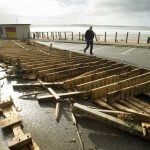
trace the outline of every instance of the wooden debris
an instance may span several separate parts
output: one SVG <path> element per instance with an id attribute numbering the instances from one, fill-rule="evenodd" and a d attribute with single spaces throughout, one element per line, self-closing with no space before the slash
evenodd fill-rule
<path id="1" fill-rule="evenodd" d="M 73 110 L 74 114 L 76 111 L 76 113 L 81 112 L 92 116 L 101 121 L 103 121 L 109 123 L 111 125 L 117 126 L 116 127 L 129 132 L 138 136 L 143 137 L 143 134 L 142 127 L 138 125 L 132 124 L 134 123 L 127 122 L 112 116 L 99 111 L 96 109 L 94 109 L 94 110 L 86 106 L 76 103 L 73 106 Z M 150 139 L 150 137 L 146 137 L 149 139 Z"/>
<path id="2" fill-rule="evenodd" d="M 1 102 L 2 112 L 5 117 L 5 119 L 1 120 L 0 123 L 0 128 L 11 127 L 13 131 L 14 135 L 14 138 L 8 142 L 8 146 L 10 149 L 25 150 L 33 149 L 40 150 L 40 149 L 37 145 L 33 139 L 32 139 L 30 134 L 24 134 L 21 128 L 21 119 L 19 115 L 17 114 L 16 107 L 13 102 L 13 100 L 11 96 L 10 95 L 10 100 Z"/>
<path id="3" fill-rule="evenodd" d="M 148 137 L 150 136 L 150 123 L 142 122 L 143 136 Z"/>
<path id="4" fill-rule="evenodd" d="M 55 113 L 56 119 L 58 122 L 60 111 L 60 102 L 57 102 L 56 104 L 56 108 Z"/>
<path id="5" fill-rule="evenodd" d="M 1 101 L 0 104 L 0 108 L 2 108 L 13 104 L 13 101 L 11 100 L 4 100 L 6 101 Z"/>
<path id="6" fill-rule="evenodd" d="M 15 89 L 24 88 L 31 88 L 39 87 L 43 86 L 39 83 L 35 82 L 32 83 L 31 81 L 30 83 L 18 84 L 13 84 L 13 88 Z M 60 86 L 62 86 L 64 84 L 61 82 L 50 83 L 46 82 L 42 82 L 43 85 L 47 87 Z"/>
<path id="7" fill-rule="evenodd" d="M 21 119 L 19 115 L 14 114 L 14 115 L 11 116 L 4 119 L 0 121 L 0 128 L 5 128 L 16 124 L 21 122 Z"/>
<path id="8" fill-rule="evenodd" d="M 63 93 L 59 93 L 57 94 L 61 99 L 75 97 L 75 96 L 79 96 L 86 95 L 87 92 L 85 91 L 80 91 L 82 92 L 77 91 L 75 92 L 71 92 Z M 52 95 L 48 95 L 44 96 L 39 96 L 37 97 L 38 101 L 42 102 L 43 101 L 51 100 L 55 100 L 55 97 Z"/>
<path id="9" fill-rule="evenodd" d="M 37 95 L 42 93 L 44 92 L 34 92 L 32 93 L 24 94 L 19 97 L 19 98 L 23 98 L 27 96 L 32 96 L 33 94 L 36 98 L 37 96 Z"/>
<path id="10" fill-rule="evenodd" d="M 16 137 L 15 137 L 11 140 L 8 142 L 8 147 L 11 149 L 17 149 L 27 144 L 32 143 L 32 138 L 30 134 L 29 133 L 27 134 L 20 135 Z"/>

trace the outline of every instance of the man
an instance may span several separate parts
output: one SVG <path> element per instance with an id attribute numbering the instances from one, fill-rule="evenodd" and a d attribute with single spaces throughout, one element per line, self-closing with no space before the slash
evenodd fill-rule
<path id="1" fill-rule="evenodd" d="M 85 39 L 87 43 L 87 45 L 85 49 L 84 50 L 84 54 L 89 47 L 90 45 L 90 54 L 93 55 L 92 51 L 93 49 L 93 45 L 94 33 L 92 29 L 92 26 L 90 26 L 89 30 L 86 31 L 85 35 Z"/>

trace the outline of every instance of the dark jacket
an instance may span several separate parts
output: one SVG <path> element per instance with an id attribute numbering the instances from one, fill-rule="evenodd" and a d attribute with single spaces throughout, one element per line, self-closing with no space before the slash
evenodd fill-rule
<path id="1" fill-rule="evenodd" d="M 94 32 L 91 30 L 87 30 L 85 34 L 85 40 L 88 41 L 92 41 L 94 38 Z"/>

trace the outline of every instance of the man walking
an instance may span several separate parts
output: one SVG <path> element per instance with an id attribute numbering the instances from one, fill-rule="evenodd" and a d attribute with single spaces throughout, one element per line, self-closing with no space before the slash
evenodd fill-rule
<path id="1" fill-rule="evenodd" d="M 90 26 L 89 30 L 86 31 L 85 35 L 85 39 L 87 43 L 87 45 L 85 49 L 84 50 L 84 54 L 89 47 L 90 45 L 90 54 L 93 55 L 92 51 L 93 49 L 93 45 L 94 33 L 92 29 L 92 26 Z"/>

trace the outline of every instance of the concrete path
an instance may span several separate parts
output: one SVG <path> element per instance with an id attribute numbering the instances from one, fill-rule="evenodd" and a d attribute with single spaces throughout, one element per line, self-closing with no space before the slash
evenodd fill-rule
<path id="1" fill-rule="evenodd" d="M 95 56 L 100 57 L 104 57 L 106 58 L 124 62 L 125 63 L 126 63 L 140 67 L 147 68 L 145 69 L 150 69 L 150 51 L 149 44 L 135 44 L 129 45 L 117 44 L 111 45 L 106 44 L 106 45 L 98 43 L 95 43 L 94 45 L 93 52 Z M 49 41 L 45 40 L 47 41 L 37 41 L 39 42 L 49 46 L 51 44 L 53 45 L 51 46 L 58 48 L 72 51 L 81 53 L 85 53 L 84 52 L 83 50 L 86 46 L 85 42 L 76 42 L 70 43 L 72 42 L 56 41 Z M 86 55 L 90 55 L 90 51 L 89 48 L 86 52 Z"/>

